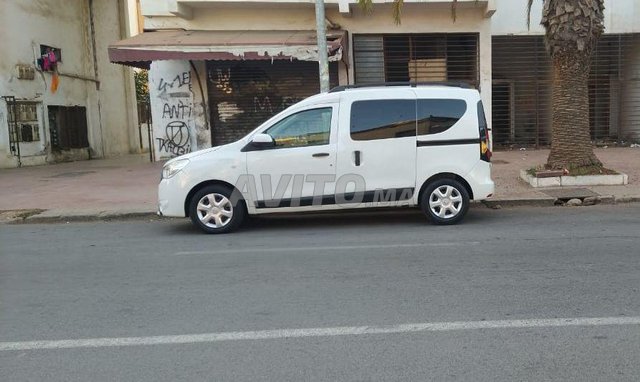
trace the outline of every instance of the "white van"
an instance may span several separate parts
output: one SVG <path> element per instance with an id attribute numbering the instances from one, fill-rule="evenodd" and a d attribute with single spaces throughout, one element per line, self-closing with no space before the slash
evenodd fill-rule
<path id="1" fill-rule="evenodd" d="M 248 214 L 314 211 L 335 209 L 401 206 L 419 206 L 435 224 L 453 224 L 459 222 L 468 211 L 470 200 L 482 200 L 492 196 L 494 189 L 491 172 L 489 135 L 479 92 L 459 85 L 414 85 L 401 86 L 343 87 L 305 99 L 271 118 L 245 137 L 236 142 L 195 152 L 172 159 L 164 165 L 159 190 L 158 213 L 163 216 L 190 217 L 194 224 L 207 233 L 225 233 L 237 229 Z"/>

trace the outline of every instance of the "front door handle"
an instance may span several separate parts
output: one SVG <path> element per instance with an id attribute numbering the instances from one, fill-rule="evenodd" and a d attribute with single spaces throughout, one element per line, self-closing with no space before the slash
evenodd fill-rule
<path id="1" fill-rule="evenodd" d="M 311 155 L 313 156 L 312 157 L 316 158 L 327 157 L 331 154 L 327 153 L 315 153 Z"/>

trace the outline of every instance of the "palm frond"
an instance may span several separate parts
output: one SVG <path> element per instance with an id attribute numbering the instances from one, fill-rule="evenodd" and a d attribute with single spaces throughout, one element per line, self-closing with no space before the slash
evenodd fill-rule
<path id="1" fill-rule="evenodd" d="M 396 25 L 400 25 L 401 23 L 401 17 L 402 9 L 404 2 L 404 0 L 394 0 L 393 7 L 393 17 L 396 24 Z"/>
<path id="2" fill-rule="evenodd" d="M 530 29 L 531 16 L 531 12 L 533 1 L 534 0 L 528 0 L 527 7 L 527 15 L 526 19 L 527 23 L 527 28 Z"/>
<path id="3" fill-rule="evenodd" d="M 358 5 L 367 13 L 371 13 L 373 10 L 373 1 L 371 0 L 358 0 Z"/>
<path id="4" fill-rule="evenodd" d="M 456 13 L 457 7 L 457 0 L 453 0 L 451 6 L 451 16 L 454 23 L 455 23 L 457 15 L 457 11 Z"/>

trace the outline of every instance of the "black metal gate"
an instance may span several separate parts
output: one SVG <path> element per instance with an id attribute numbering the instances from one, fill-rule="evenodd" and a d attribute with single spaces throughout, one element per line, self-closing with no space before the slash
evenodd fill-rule
<path id="1" fill-rule="evenodd" d="M 52 148 L 57 150 L 80 149 L 89 147 L 88 136 L 88 129 L 86 113 L 86 108 L 82 106 L 58 106 L 48 105 L 49 126 L 51 137 L 51 142 Z"/>
<path id="2" fill-rule="evenodd" d="M 153 162 L 154 160 L 153 137 L 152 118 L 150 101 L 137 102 L 138 124 L 139 135 L 139 139 L 140 151 L 144 150 L 143 140 L 146 139 L 148 143 L 149 155 L 150 161 Z M 147 129 L 145 135 L 143 138 L 143 129 Z"/>
<path id="3" fill-rule="evenodd" d="M 212 145 L 219 145 L 237 140 L 277 113 L 305 98 L 319 92 L 318 62 L 294 61 L 207 61 L 208 90 L 212 125 Z M 338 69 L 337 63 L 330 63 L 330 74 L 332 86 L 337 86 Z"/>
<path id="4" fill-rule="evenodd" d="M 3 96 L 2 98 L 4 99 L 7 105 L 8 119 L 7 117 L 8 128 L 9 142 L 9 146 L 11 154 L 17 157 L 18 163 L 18 167 L 21 167 L 20 138 L 19 136 L 18 125 L 18 115 L 17 104 L 16 100 L 14 96 Z"/>

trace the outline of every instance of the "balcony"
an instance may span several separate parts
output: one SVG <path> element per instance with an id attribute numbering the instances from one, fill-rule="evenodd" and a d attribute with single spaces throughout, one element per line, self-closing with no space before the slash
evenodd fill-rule
<path id="1" fill-rule="evenodd" d="M 141 0 L 142 16 L 174 16 L 189 20 L 194 17 L 194 9 L 203 8 L 213 8 L 221 6 L 248 6 L 252 7 L 258 4 L 267 4 L 271 6 L 279 5 L 284 6 L 307 6 L 311 7 L 315 4 L 315 0 Z M 485 17 L 491 17 L 495 11 L 495 0 L 458 0 L 458 8 L 477 7 L 484 7 L 485 11 Z M 324 0 L 327 6 L 337 6 L 341 14 L 346 15 L 350 15 L 353 8 L 358 6 L 358 0 Z M 404 4 L 411 3 L 420 3 L 447 6 L 451 4 L 451 0 L 404 0 Z M 393 3 L 394 0 L 373 0 L 373 2 L 378 4 Z"/>

